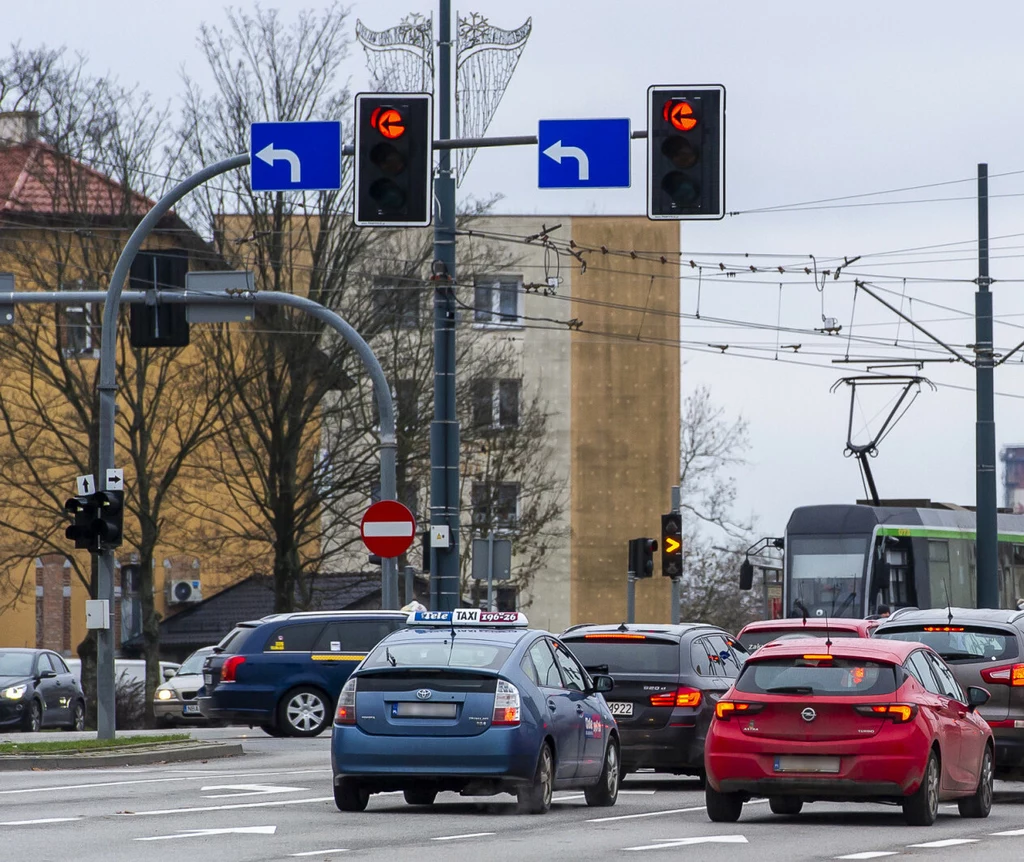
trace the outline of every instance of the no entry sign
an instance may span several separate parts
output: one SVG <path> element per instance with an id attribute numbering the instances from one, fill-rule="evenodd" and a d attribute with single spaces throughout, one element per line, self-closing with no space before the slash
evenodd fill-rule
<path id="1" fill-rule="evenodd" d="M 414 541 L 416 525 L 415 518 L 408 508 L 396 501 L 384 500 L 371 505 L 364 515 L 361 522 L 361 535 L 365 545 L 370 552 L 381 557 L 396 557 L 407 551 Z"/>

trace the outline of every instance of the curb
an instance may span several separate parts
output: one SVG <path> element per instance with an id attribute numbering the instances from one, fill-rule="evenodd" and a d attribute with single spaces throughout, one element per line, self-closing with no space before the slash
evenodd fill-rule
<path id="1" fill-rule="evenodd" d="M 182 746 L 153 747 L 144 751 L 130 751 L 94 754 L 85 752 L 69 753 L 16 755 L 0 755 L 0 771 L 96 768 L 195 761 L 244 755 L 242 744 L 208 743 Z"/>

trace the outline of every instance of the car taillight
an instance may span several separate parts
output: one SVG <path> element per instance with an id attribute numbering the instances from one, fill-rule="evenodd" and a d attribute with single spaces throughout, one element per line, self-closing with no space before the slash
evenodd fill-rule
<path id="1" fill-rule="evenodd" d="M 516 726 L 520 724 L 520 713 L 521 703 L 519 690 L 512 683 L 498 679 L 496 688 L 492 721 L 492 726 Z"/>
<path id="2" fill-rule="evenodd" d="M 661 707 L 698 707 L 702 699 L 702 693 L 698 690 L 686 687 L 679 687 L 676 691 L 650 695 L 650 706 Z"/>
<path id="3" fill-rule="evenodd" d="M 716 705 L 716 717 L 721 720 L 727 720 L 736 715 L 746 715 L 760 712 L 765 706 L 761 703 L 754 703 L 730 701 L 719 701 Z"/>
<path id="4" fill-rule="evenodd" d="M 981 674 L 982 678 L 987 682 L 991 684 L 1000 684 L 1015 687 L 1024 686 L 1024 664 L 1015 664 L 1011 665 L 1004 665 L 999 667 L 982 669 Z"/>
<path id="5" fill-rule="evenodd" d="M 357 680 L 350 677 L 343 686 L 338 699 L 335 717 L 335 723 L 340 724 L 356 724 L 355 706 L 357 685 Z"/>
<path id="6" fill-rule="evenodd" d="M 906 723 L 913 719 L 917 711 L 917 706 L 913 704 L 881 704 L 877 705 L 855 705 L 855 709 L 859 714 L 891 720 L 895 723 Z"/>
<path id="7" fill-rule="evenodd" d="M 221 673 L 220 682 L 232 682 L 236 681 L 236 674 L 238 666 L 245 662 L 245 657 L 240 655 L 232 655 L 224 663 L 221 669 Z"/>

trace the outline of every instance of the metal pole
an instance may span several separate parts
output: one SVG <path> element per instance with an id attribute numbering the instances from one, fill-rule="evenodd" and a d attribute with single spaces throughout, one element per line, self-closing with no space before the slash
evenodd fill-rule
<path id="1" fill-rule="evenodd" d="M 681 617 L 681 577 L 675 577 L 671 579 L 671 620 L 673 624 L 679 624 Z M 671 491 L 671 511 L 676 514 L 680 514 L 681 510 L 681 494 L 679 486 L 672 486 Z"/>
<path id="2" fill-rule="evenodd" d="M 633 623 L 635 620 L 635 585 L 636 579 L 632 572 L 627 574 L 627 596 L 626 619 L 627 623 Z"/>
<path id="3" fill-rule="evenodd" d="M 460 604 L 459 551 L 459 521 L 460 499 L 459 466 L 459 432 L 455 396 L 455 336 L 456 306 L 453 285 L 456 277 L 455 240 L 455 181 L 451 168 L 451 150 L 439 149 L 437 174 L 434 181 L 435 214 L 434 259 L 444 265 L 444 273 L 436 276 L 434 295 L 434 415 L 430 436 L 431 482 L 431 526 L 448 525 L 449 548 L 432 548 L 431 608 L 437 610 L 452 610 Z M 443 141 L 451 138 L 452 101 L 452 36 L 450 0 L 439 0 L 438 62 L 439 78 L 436 95 L 439 108 L 439 139 Z"/>
<path id="4" fill-rule="evenodd" d="M 414 589 L 414 575 L 415 571 L 414 567 L 407 565 L 404 570 L 404 575 L 405 579 L 404 586 L 404 603 L 407 604 L 415 600 Z"/>
<path id="5" fill-rule="evenodd" d="M 488 566 L 487 570 L 488 574 L 487 587 L 487 607 L 488 611 L 495 611 L 493 596 L 493 576 L 494 554 L 494 539 L 493 532 L 488 532 Z"/>
<path id="6" fill-rule="evenodd" d="M 977 401 L 976 446 L 977 489 L 976 506 L 977 530 L 976 537 L 977 607 L 982 608 L 999 608 L 996 467 L 994 407 L 993 310 L 992 296 L 989 287 L 988 174 L 988 164 L 978 164 L 978 241 L 979 265 L 976 298 L 976 395 Z"/>

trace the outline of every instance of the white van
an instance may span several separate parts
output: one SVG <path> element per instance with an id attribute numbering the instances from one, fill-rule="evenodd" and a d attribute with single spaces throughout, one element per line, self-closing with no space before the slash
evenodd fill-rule
<path id="1" fill-rule="evenodd" d="M 138 659 L 133 659 L 115 658 L 115 685 L 127 681 L 136 681 L 145 684 L 146 660 Z M 175 662 L 160 661 L 161 678 L 158 684 L 171 679 L 175 674 L 180 664 Z M 81 660 L 77 658 L 66 658 L 65 661 L 75 678 L 81 682 Z"/>

